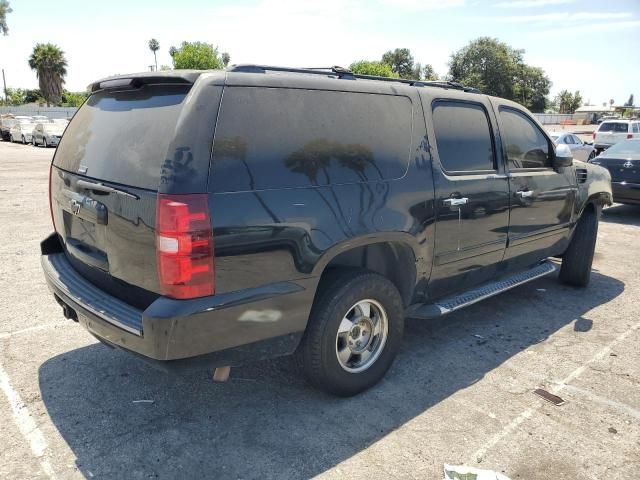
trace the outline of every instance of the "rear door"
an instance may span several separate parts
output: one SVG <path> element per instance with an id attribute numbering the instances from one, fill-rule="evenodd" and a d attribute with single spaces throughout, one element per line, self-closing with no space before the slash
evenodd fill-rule
<path id="1" fill-rule="evenodd" d="M 509 187 L 501 157 L 497 152 L 494 134 L 496 127 L 490 104 L 485 97 L 466 94 L 454 94 L 454 98 L 430 98 L 424 92 L 423 103 L 427 118 L 427 122 L 434 168 L 436 226 L 433 267 L 429 287 L 430 296 L 435 298 L 467 289 L 495 276 L 503 255 L 507 240 Z"/>
<path id="2" fill-rule="evenodd" d="M 505 259 L 521 258 L 522 262 L 518 264 L 511 262 L 514 268 L 524 267 L 531 262 L 549 255 L 547 251 L 567 238 L 573 217 L 573 210 L 577 192 L 577 185 L 574 168 L 568 167 L 556 171 L 552 166 L 553 144 L 540 125 L 531 118 L 527 112 L 511 105 L 503 105 L 496 101 L 503 149 L 507 162 L 510 190 L 510 217 L 508 233 L 508 247 L 505 255 Z"/>
<path id="3" fill-rule="evenodd" d="M 52 212 L 56 229 L 64 244 L 66 253 L 72 264 L 81 274 L 111 294 L 143 308 L 159 290 L 156 268 L 155 241 L 156 193 L 166 177 L 167 164 L 179 160 L 181 168 L 188 169 L 190 162 L 186 153 L 181 159 L 171 158 L 169 153 L 189 88 L 184 85 L 145 85 L 135 89 L 99 92 L 91 96 L 76 114 L 67 128 L 53 161 L 51 180 Z M 191 175 L 207 174 L 193 170 Z"/>

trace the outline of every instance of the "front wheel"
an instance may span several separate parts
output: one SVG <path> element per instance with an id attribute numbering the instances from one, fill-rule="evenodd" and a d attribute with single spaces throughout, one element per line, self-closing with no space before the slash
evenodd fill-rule
<path id="1" fill-rule="evenodd" d="M 375 385 L 384 375 L 392 363 L 400 347 L 404 325 L 404 311 L 401 297 L 396 287 L 386 277 L 364 270 L 349 270 L 326 273 L 321 283 L 298 354 L 301 359 L 305 375 L 312 385 L 331 394 L 345 397 L 357 394 Z"/>
<path id="2" fill-rule="evenodd" d="M 563 256 L 559 278 L 564 283 L 580 287 L 586 287 L 590 280 L 591 269 L 594 255 L 599 221 L 598 216 L 599 213 L 597 208 L 587 208 L 582 214 L 578 222 L 569 245 Z"/>

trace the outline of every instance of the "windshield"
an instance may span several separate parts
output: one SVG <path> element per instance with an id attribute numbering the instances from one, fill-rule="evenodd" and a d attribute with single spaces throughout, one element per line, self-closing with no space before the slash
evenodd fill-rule
<path id="1" fill-rule="evenodd" d="M 619 155 L 636 155 L 640 154 L 640 140 L 632 140 L 620 142 L 608 148 L 605 152 L 606 156 Z"/>
<path id="2" fill-rule="evenodd" d="M 601 125 L 598 131 L 601 132 L 628 133 L 628 124 L 620 122 L 605 122 L 601 124 Z"/>

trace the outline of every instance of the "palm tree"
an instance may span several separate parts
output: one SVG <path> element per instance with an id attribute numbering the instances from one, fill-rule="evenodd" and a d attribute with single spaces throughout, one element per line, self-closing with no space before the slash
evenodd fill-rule
<path id="1" fill-rule="evenodd" d="M 156 72 L 158 70 L 156 52 L 159 50 L 160 46 L 159 41 L 154 38 L 153 38 L 148 42 L 149 49 L 153 52 L 154 56 L 155 64 L 155 68 Z"/>
<path id="2" fill-rule="evenodd" d="M 8 35 L 8 26 L 6 20 L 6 15 L 12 12 L 9 2 L 6 0 L 0 0 L 0 31 L 4 36 Z"/>
<path id="3" fill-rule="evenodd" d="M 35 71 L 39 82 L 39 87 L 48 105 L 61 103 L 61 99 L 63 91 L 64 77 L 67 73 L 66 69 L 67 63 L 62 50 L 52 43 L 42 44 L 38 43 L 34 48 L 33 52 L 28 61 L 30 68 Z"/>

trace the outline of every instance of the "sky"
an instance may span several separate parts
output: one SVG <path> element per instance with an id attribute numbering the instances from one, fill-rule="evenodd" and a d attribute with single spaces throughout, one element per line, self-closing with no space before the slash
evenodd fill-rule
<path id="1" fill-rule="evenodd" d="M 9 0 L 14 12 L 8 14 L 9 36 L 0 36 L 0 67 L 5 70 L 7 86 L 15 88 L 37 88 L 37 79 L 26 63 L 36 42 L 52 42 L 64 50 L 68 63 L 67 90 L 83 91 L 90 82 L 113 74 L 146 71 L 154 60 L 147 41 L 152 38 L 159 39 L 158 65 L 170 65 L 169 47 L 184 41 L 205 41 L 231 54 L 231 63 L 255 63 L 301 67 L 347 66 L 355 60 L 378 60 L 385 51 L 401 47 L 409 48 L 418 63 L 431 63 L 439 74 L 447 74 L 450 55 L 478 36 L 492 36 L 524 51 L 525 63 L 543 68 L 552 82 L 552 95 L 563 89 L 580 90 L 585 101 L 598 105 L 613 99 L 617 105 L 626 102 L 631 93 L 636 93 L 636 105 L 640 104 L 640 0 L 316 0 L 243 0 L 227 1 L 205 0 L 138 0 L 99 2 L 83 0 Z"/>

